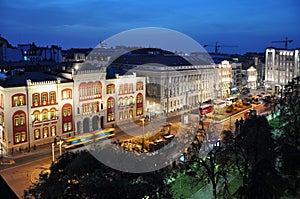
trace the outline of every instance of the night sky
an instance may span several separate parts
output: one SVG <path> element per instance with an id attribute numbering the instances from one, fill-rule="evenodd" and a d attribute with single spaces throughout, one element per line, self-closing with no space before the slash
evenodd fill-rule
<path id="1" fill-rule="evenodd" d="M 34 42 L 40 46 L 60 45 L 64 49 L 75 47 L 94 47 L 100 42 L 120 32 L 135 28 L 148 27 L 159 27 L 166 28 L 181 32 L 198 41 L 202 45 L 207 44 L 214 45 L 216 41 L 223 45 L 236 45 L 239 47 L 221 47 L 219 52 L 228 53 L 244 53 L 250 51 L 263 52 L 267 46 L 284 47 L 284 43 L 271 44 L 272 40 L 283 40 L 287 37 L 295 41 L 288 46 L 292 48 L 300 48 L 300 1 L 296 0 L 190 0 L 183 1 L 167 0 L 91 0 L 87 1 L 81 0 L 0 0 L 0 34 L 15 46 L 20 43 L 29 43 Z M 214 47 L 207 47 L 207 51 L 213 51 Z"/>

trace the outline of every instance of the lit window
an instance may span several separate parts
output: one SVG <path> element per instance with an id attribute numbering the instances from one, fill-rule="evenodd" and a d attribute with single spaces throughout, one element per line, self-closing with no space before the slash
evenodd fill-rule
<path id="1" fill-rule="evenodd" d="M 133 83 L 129 84 L 129 92 L 132 93 L 133 91 L 133 84 L 131 84 Z"/>
<path id="2" fill-rule="evenodd" d="M 45 105 L 47 101 L 47 95 L 48 94 L 44 93 L 42 95 L 42 101 L 43 105 Z"/>
<path id="3" fill-rule="evenodd" d="M 21 134 L 21 141 L 24 142 L 26 138 L 26 134 L 27 133 L 23 132 Z"/>
<path id="4" fill-rule="evenodd" d="M 14 102 L 14 106 L 18 106 L 18 97 L 16 96 L 13 98 Z"/>
<path id="5" fill-rule="evenodd" d="M 63 131 L 67 131 L 67 123 L 64 123 L 63 129 L 64 127 Z"/>
<path id="6" fill-rule="evenodd" d="M 39 112 L 35 112 L 34 115 L 34 121 L 39 121 Z"/>
<path id="7" fill-rule="evenodd" d="M 20 115 L 20 125 L 23 125 L 24 123 L 24 115 Z"/>
<path id="8" fill-rule="evenodd" d="M 51 126 L 51 136 L 55 136 L 56 134 L 56 127 L 55 126 Z"/>
<path id="9" fill-rule="evenodd" d="M 24 105 L 24 96 L 20 96 L 19 99 L 20 105 Z"/>
<path id="10" fill-rule="evenodd" d="M 67 108 L 64 108 L 63 111 L 64 118 L 65 117 L 67 116 Z"/>
<path id="11" fill-rule="evenodd" d="M 15 116 L 14 119 L 14 125 L 17 126 L 19 125 L 19 116 Z"/>
<path id="12" fill-rule="evenodd" d="M 44 127 L 43 130 L 43 137 L 45 138 L 49 137 L 48 127 Z"/>
<path id="13" fill-rule="evenodd" d="M 55 94 L 56 93 L 52 92 L 50 94 L 50 102 L 51 104 L 55 103 Z"/>
<path id="14" fill-rule="evenodd" d="M 48 112 L 46 111 L 44 111 L 42 115 L 42 119 L 45 120 L 49 119 L 48 118 Z"/>
<path id="15" fill-rule="evenodd" d="M 68 124 L 67 122 L 67 128 L 69 132 L 72 128 L 72 123 L 70 121 Z"/>
<path id="16" fill-rule="evenodd" d="M 18 132 L 15 136 L 15 142 L 18 143 L 20 142 L 20 139 L 21 137 L 19 133 Z"/>
<path id="17" fill-rule="evenodd" d="M 39 101 L 39 97 L 38 94 L 34 94 L 34 106 L 37 106 Z"/>
<path id="18" fill-rule="evenodd" d="M 54 119 L 56 116 L 56 111 L 53 109 L 50 111 L 51 119 Z"/>
<path id="19" fill-rule="evenodd" d="M 39 129 L 35 129 L 34 132 L 35 139 L 40 139 L 40 130 Z"/>
<path id="20" fill-rule="evenodd" d="M 70 116 L 71 114 L 71 108 L 68 108 L 67 111 L 67 116 Z"/>

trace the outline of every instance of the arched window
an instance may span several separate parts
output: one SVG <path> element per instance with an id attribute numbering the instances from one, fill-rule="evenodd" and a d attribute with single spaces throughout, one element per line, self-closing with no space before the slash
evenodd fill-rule
<path id="1" fill-rule="evenodd" d="M 107 94 L 111 94 L 115 93 L 115 85 L 113 84 L 108 84 L 106 88 L 106 90 Z"/>
<path id="2" fill-rule="evenodd" d="M 40 94 L 39 93 L 36 93 L 32 94 L 32 100 L 33 106 L 39 106 L 40 102 Z"/>
<path id="3" fill-rule="evenodd" d="M 49 99 L 50 103 L 51 104 L 55 104 L 56 102 L 56 92 L 55 91 L 51 91 L 49 94 L 49 97 L 50 101 Z"/>
<path id="4" fill-rule="evenodd" d="M 12 96 L 12 105 L 13 107 L 18 106 L 26 105 L 26 103 L 25 94 L 21 94 L 19 93 Z"/>
<path id="5" fill-rule="evenodd" d="M 43 109 L 42 112 L 42 120 L 48 120 L 48 110 L 47 109 Z"/>
<path id="6" fill-rule="evenodd" d="M 48 101 L 48 93 L 44 92 L 41 94 L 41 99 L 42 105 L 46 105 Z"/>
<path id="7" fill-rule="evenodd" d="M 40 119 L 40 112 L 38 111 L 34 111 L 33 116 L 33 121 L 39 121 Z"/>

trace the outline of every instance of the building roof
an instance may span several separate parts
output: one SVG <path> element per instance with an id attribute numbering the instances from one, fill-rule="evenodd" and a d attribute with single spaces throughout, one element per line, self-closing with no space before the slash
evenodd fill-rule
<path id="1" fill-rule="evenodd" d="M 27 80 L 31 80 L 33 82 L 52 81 L 56 81 L 59 77 L 60 78 L 62 83 L 68 82 L 72 82 L 72 80 L 56 75 L 51 74 L 47 73 L 39 72 L 19 72 L 13 71 L 15 72 L 10 72 L 10 74 L 7 73 L 7 78 L 3 80 L 0 80 L 0 86 L 5 87 L 3 88 L 11 87 L 26 86 L 27 84 Z"/>

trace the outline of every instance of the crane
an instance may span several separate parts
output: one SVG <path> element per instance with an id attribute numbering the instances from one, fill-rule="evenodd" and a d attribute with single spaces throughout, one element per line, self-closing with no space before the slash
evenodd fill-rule
<path id="1" fill-rule="evenodd" d="M 215 53 L 218 54 L 219 52 L 219 48 L 222 47 L 239 47 L 235 45 L 221 45 L 217 43 L 219 42 L 216 42 L 215 45 L 204 45 L 204 47 L 208 47 L 213 46 L 215 49 Z"/>
<path id="2" fill-rule="evenodd" d="M 285 49 L 289 48 L 288 47 L 288 43 L 294 42 L 292 41 L 294 40 L 289 40 L 286 36 L 285 40 L 276 41 L 272 41 L 272 43 L 285 43 Z"/>

